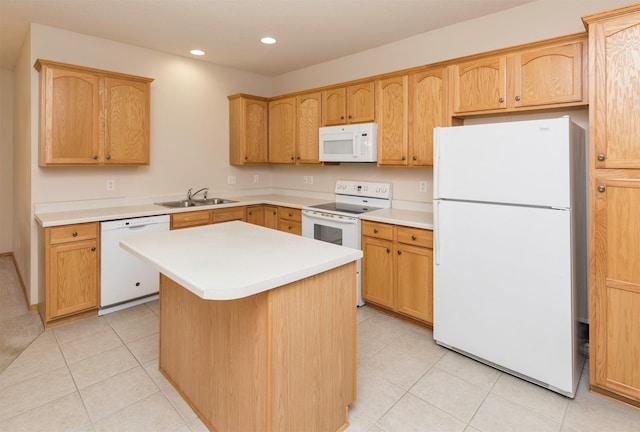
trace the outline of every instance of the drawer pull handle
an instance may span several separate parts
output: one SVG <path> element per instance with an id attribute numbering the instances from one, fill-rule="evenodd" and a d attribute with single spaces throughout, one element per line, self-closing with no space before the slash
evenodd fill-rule
<path id="1" fill-rule="evenodd" d="M 603 192 L 605 192 L 606 188 L 604 185 L 600 185 L 599 187 L 598 185 L 598 191 L 602 193 Z"/>
<path id="2" fill-rule="evenodd" d="M 521 97 L 520 96 L 516 96 L 515 99 L 515 101 L 520 101 L 521 99 Z"/>
<path id="3" fill-rule="evenodd" d="M 402 253 L 402 251 L 398 250 L 397 253 L 399 255 L 403 254 Z"/>
<path id="4" fill-rule="evenodd" d="M 416 239 L 418 238 L 414 235 L 411 236 L 412 241 L 418 240 Z"/>
<path id="5" fill-rule="evenodd" d="M 77 237 L 78 236 L 78 232 L 76 231 L 75 230 L 72 234 L 73 237 Z"/>
<path id="6" fill-rule="evenodd" d="M 386 248 L 386 252 L 389 253 L 390 253 L 390 249 L 388 248 Z"/>
<path id="7" fill-rule="evenodd" d="M 378 229 L 374 229 L 373 231 L 375 235 L 376 234 L 378 233 Z"/>
<path id="8" fill-rule="evenodd" d="M 603 154 L 599 154 L 597 158 L 599 162 L 600 161 L 604 161 L 605 159 L 605 155 Z"/>
<path id="9" fill-rule="evenodd" d="M 93 157 L 93 160 L 97 160 L 98 158 L 98 156 L 97 155 L 93 155 L 92 159 Z"/>
<path id="10" fill-rule="evenodd" d="M 503 103 L 504 102 L 504 98 L 502 97 L 501 97 L 498 99 L 499 103 Z"/>
<path id="11" fill-rule="evenodd" d="M 91 250 L 93 252 L 95 252 L 96 248 L 97 247 L 92 247 Z"/>
<path id="12" fill-rule="evenodd" d="M 109 156 L 108 154 L 106 157 L 107 160 L 110 160 L 111 158 L 110 154 Z"/>

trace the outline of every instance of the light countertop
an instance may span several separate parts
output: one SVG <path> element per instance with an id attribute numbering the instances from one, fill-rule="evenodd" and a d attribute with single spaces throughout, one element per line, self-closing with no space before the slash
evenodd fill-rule
<path id="1" fill-rule="evenodd" d="M 311 239 L 238 221 L 179 230 L 141 234 L 124 239 L 120 243 L 121 247 L 150 264 L 156 269 L 203 299 L 214 300 L 228 300 L 246 297 L 329 270 L 362 258 L 362 251 Z"/>
<path id="2" fill-rule="evenodd" d="M 283 206 L 301 209 L 307 206 L 325 203 L 333 200 L 276 194 L 266 194 L 264 195 L 226 196 L 223 197 L 238 202 L 225 204 L 184 208 L 169 208 L 150 203 L 137 204 L 133 205 L 105 206 L 93 208 L 56 211 L 36 211 L 36 219 L 40 226 L 45 227 L 92 222 L 168 214 L 211 209 L 264 204 L 268 205 Z M 420 211 L 393 208 L 378 210 L 360 215 L 362 220 L 367 220 L 408 226 L 427 229 L 433 229 L 433 217 L 431 212 Z"/>

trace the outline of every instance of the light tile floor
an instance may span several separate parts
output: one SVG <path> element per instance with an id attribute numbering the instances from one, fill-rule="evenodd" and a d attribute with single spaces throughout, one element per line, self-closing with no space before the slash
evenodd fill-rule
<path id="1" fill-rule="evenodd" d="M 624 406 L 588 392 L 588 365 L 585 369 L 576 398 L 571 400 L 437 346 L 432 339 L 431 333 L 365 308 L 358 310 L 358 399 L 351 406 L 349 432 L 463 431 L 468 432 L 544 432 L 640 432 L 640 411 Z M 16 359 L 0 376 L 0 431 L 205 431 L 205 426 L 158 370 L 158 304 L 154 302 L 45 332 Z"/>

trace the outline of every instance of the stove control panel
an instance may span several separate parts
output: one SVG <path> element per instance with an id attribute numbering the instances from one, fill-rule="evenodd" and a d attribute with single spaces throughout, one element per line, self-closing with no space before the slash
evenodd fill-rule
<path id="1" fill-rule="evenodd" d="M 335 193 L 339 195 L 349 195 L 353 196 L 377 198 L 390 200 L 392 196 L 392 186 L 390 183 L 370 182 L 339 180 L 336 182 Z"/>

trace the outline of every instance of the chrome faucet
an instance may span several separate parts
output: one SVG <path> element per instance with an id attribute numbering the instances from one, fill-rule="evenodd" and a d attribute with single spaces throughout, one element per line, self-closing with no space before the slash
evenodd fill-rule
<path id="1" fill-rule="evenodd" d="M 207 200 L 207 193 L 209 189 L 210 188 L 206 187 L 200 189 L 194 193 L 192 193 L 192 189 L 194 188 L 189 188 L 187 194 L 187 200 L 190 201 L 199 193 L 204 191 L 203 195 L 203 199 Z"/>

